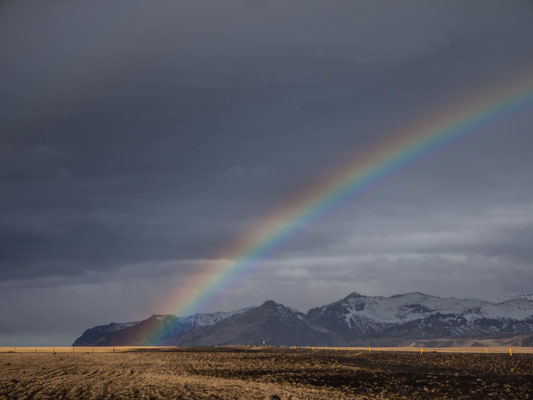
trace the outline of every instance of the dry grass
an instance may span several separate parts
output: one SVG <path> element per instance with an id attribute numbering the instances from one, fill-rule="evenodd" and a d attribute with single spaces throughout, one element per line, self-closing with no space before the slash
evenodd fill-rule
<path id="1" fill-rule="evenodd" d="M 314 350 L 341 351 L 363 351 L 378 352 L 382 351 L 395 352 L 412 352 L 419 353 L 422 348 L 424 352 L 455 353 L 471 353 L 508 354 L 511 348 L 513 354 L 533 354 L 533 347 L 511 347 L 507 346 L 467 347 L 421 347 L 417 346 L 405 347 L 296 347 L 288 347 L 278 348 L 278 350 L 297 350 L 301 349 Z M 157 351 L 187 349 L 173 346 L 118 346 L 72 347 L 68 346 L 54 347 L 0 347 L 0 353 L 102 353 L 106 353 L 140 351 L 147 351 L 152 350 Z M 261 346 L 230 346 L 226 348 L 237 349 L 261 350 L 266 348 Z"/>
<path id="2" fill-rule="evenodd" d="M 331 347 L 314 347 L 316 348 L 306 347 L 308 349 L 334 350 L 343 351 L 364 351 L 377 352 L 381 351 L 396 352 L 412 352 L 419 353 L 421 349 L 425 352 L 451 353 L 482 354 L 486 353 L 495 354 L 509 354 L 510 350 L 514 354 L 533 354 L 533 347 L 511 347 L 505 346 L 473 347 L 440 347 L 436 348 L 432 347 L 416 347 L 411 347 L 337 347 L 339 348 Z"/>
<path id="3" fill-rule="evenodd" d="M 56 352 L 20 352 L 18 347 L 16 353 L 0 353 L 0 399 L 245 399 L 269 399 L 273 394 L 283 399 L 533 399 L 533 356 L 529 354 L 501 354 L 437 353 L 426 349 L 423 354 L 410 352 L 371 351 L 367 349 L 341 351 L 312 349 L 188 348 L 137 348 L 132 351 L 121 348 L 113 353 L 111 348 L 82 348 L 55 348 Z"/>
<path id="4" fill-rule="evenodd" d="M 108 346 L 82 347 L 70 347 L 65 346 L 55 347 L 30 347 L 27 346 L 23 347 L 0 347 L 0 353 L 74 353 L 103 353 L 126 352 L 138 350 L 156 350 L 175 349 L 174 346 Z"/>

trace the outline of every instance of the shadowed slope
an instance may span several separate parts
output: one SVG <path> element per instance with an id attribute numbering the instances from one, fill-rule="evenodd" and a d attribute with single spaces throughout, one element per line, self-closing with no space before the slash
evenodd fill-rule
<path id="1" fill-rule="evenodd" d="M 212 326 L 194 328 L 177 340 L 177 345 L 227 345 L 232 344 L 255 345 L 263 344 L 263 340 L 267 345 L 326 345 L 335 343 L 335 337 L 333 333 L 322 327 L 316 326 L 307 321 L 305 314 L 272 301 L 268 301 L 260 306 L 238 315 L 226 319 Z"/>

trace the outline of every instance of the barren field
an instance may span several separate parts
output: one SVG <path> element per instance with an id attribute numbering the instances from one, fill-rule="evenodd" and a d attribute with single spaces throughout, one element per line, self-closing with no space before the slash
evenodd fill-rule
<path id="1" fill-rule="evenodd" d="M 504 399 L 533 399 L 533 354 L 478 353 L 410 352 L 316 349 L 255 349 L 247 348 L 149 349 L 109 352 L 76 349 L 75 353 L 59 347 L 56 352 L 38 352 L 33 351 L 0 353 L 0 399 L 253 399 Z"/>

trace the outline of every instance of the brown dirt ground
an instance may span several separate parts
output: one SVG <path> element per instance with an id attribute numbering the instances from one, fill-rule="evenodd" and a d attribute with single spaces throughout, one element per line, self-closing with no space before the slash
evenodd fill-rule
<path id="1" fill-rule="evenodd" d="M 182 349 L 151 349 L 111 353 L 96 352 L 0 353 L 0 399 L 252 399 L 492 399 L 533 399 L 533 354 L 478 354 L 425 352 L 421 355 L 413 352 L 345 351 L 298 349 L 294 350 L 284 349 L 212 348 Z"/>

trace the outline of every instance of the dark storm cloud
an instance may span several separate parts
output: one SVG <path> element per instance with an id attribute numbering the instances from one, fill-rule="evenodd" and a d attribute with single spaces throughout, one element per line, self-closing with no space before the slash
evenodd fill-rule
<path id="1" fill-rule="evenodd" d="M 393 135 L 398 128 L 481 90 L 532 68 L 533 54 L 531 19 L 533 8 L 530 1 L 303 1 L 245 0 L 220 2 L 210 1 L 34 1 L 0 1 L 0 285 L 0 303 L 9 304 L 10 323 L 0 324 L 0 338 L 31 329 L 27 321 L 38 302 L 40 314 L 67 301 L 71 306 L 50 322 L 37 321 L 51 338 L 57 321 L 70 319 L 72 332 L 109 319 L 139 318 L 155 310 L 159 294 L 180 286 L 244 232 L 288 198 L 331 173 L 339 165 L 364 153 L 366 148 Z M 467 296 L 468 285 L 486 266 L 485 287 L 498 294 L 522 291 L 531 274 L 531 217 L 532 213 L 531 112 L 504 120 L 396 175 L 316 223 L 307 226 L 246 277 L 247 284 L 236 287 L 218 305 L 229 308 L 253 304 L 272 297 L 302 308 L 337 299 L 339 291 L 359 291 L 377 295 L 412 290 Z M 440 278 L 454 275 L 462 270 L 464 286 Z M 381 279 L 403 270 L 407 278 Z M 309 288 L 316 288 L 317 298 L 305 300 Z M 102 304 L 109 304 L 102 316 Z"/>

